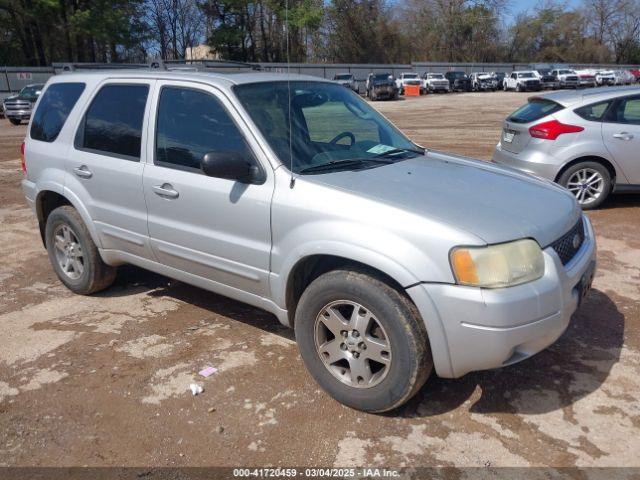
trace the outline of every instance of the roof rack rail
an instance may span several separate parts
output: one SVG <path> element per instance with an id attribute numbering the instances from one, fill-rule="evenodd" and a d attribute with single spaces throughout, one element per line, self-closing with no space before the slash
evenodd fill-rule
<path id="1" fill-rule="evenodd" d="M 226 60 L 167 60 L 158 59 L 145 63 L 73 63 L 69 62 L 63 63 L 52 63 L 55 73 L 79 71 L 80 70 L 103 70 L 126 69 L 155 69 L 169 71 L 189 71 L 208 72 L 231 73 L 262 70 L 260 65 L 250 63 Z"/>

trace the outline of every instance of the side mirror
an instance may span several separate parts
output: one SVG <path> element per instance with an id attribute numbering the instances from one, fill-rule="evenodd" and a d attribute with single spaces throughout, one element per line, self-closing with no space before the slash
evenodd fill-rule
<path id="1" fill-rule="evenodd" d="M 213 177 L 234 180 L 243 183 L 250 184 L 261 183 L 261 173 L 259 168 L 252 159 L 241 153 L 236 151 L 222 151 L 218 152 L 210 152 L 204 155 L 201 161 L 201 169 L 205 175 Z"/>

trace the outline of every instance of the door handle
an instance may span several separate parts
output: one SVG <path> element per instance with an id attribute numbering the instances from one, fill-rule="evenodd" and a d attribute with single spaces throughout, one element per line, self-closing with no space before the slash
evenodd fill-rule
<path id="1" fill-rule="evenodd" d="M 85 164 L 81 166 L 73 169 L 74 172 L 78 177 L 87 179 L 92 177 L 94 173 L 92 173 Z"/>
<path id="2" fill-rule="evenodd" d="M 627 132 L 620 132 L 622 133 L 613 134 L 613 136 L 614 138 L 626 141 L 632 140 L 634 137 L 634 135 Z"/>
<path id="3" fill-rule="evenodd" d="M 179 192 L 173 189 L 172 185 L 168 184 L 169 183 L 165 183 L 161 185 L 156 185 L 152 187 L 153 191 L 158 195 L 170 199 L 174 199 L 179 197 Z"/>

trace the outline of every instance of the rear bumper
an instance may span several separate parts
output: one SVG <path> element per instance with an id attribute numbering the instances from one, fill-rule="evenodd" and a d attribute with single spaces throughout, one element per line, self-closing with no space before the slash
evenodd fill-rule
<path id="1" fill-rule="evenodd" d="M 26 179 L 23 179 L 21 183 L 22 190 L 26 200 L 30 208 L 36 213 L 35 201 L 37 194 L 36 184 L 33 182 Z"/>
<path id="2" fill-rule="evenodd" d="M 498 143 L 493 153 L 492 162 L 511 167 L 529 174 L 555 181 L 558 173 L 561 167 L 561 163 L 554 157 L 543 151 L 532 148 L 526 148 L 519 153 L 513 153 L 504 149 L 501 143 Z"/>
<path id="3" fill-rule="evenodd" d="M 578 253 L 566 266 L 562 265 L 556 253 L 550 248 L 544 249 L 545 273 L 539 280 L 515 287 L 496 289 L 484 289 L 445 284 L 423 284 L 407 289 L 425 319 L 430 338 L 436 372 L 442 377 L 456 378 L 473 371 L 497 368 L 521 361 L 539 352 L 554 343 L 567 328 L 580 300 L 580 286 L 584 278 L 592 275 L 595 269 L 596 245 L 591 225 L 585 216 L 586 240 Z"/>

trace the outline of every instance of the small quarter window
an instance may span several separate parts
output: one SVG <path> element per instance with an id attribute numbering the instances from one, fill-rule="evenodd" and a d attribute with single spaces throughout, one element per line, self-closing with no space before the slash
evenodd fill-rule
<path id="1" fill-rule="evenodd" d="M 83 123 L 80 128 L 81 138 L 77 138 L 77 146 L 82 149 L 104 153 L 120 158 L 138 161 L 140 158 L 142 129 L 145 107 L 149 89 L 148 85 L 135 85 L 114 84 L 103 86 L 93 100 L 86 113 Z"/>
<path id="2" fill-rule="evenodd" d="M 601 121 L 608 108 L 612 101 L 608 101 L 604 102 L 601 102 L 581 107 L 573 111 L 578 115 L 586 120 L 591 121 Z"/>
<path id="3" fill-rule="evenodd" d="M 85 87 L 85 83 L 54 83 L 47 88 L 42 97 L 34 115 L 30 130 L 31 139 L 47 142 L 52 142 L 56 139 L 64 125 L 71 110 L 72 110 Z"/>

